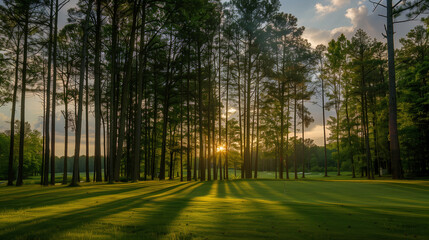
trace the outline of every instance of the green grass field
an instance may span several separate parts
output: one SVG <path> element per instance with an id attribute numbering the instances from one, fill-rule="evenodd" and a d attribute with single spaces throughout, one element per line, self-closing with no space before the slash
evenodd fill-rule
<path id="1" fill-rule="evenodd" d="M 81 187 L 25 185 L 21 187 L 6 187 L 4 183 L 0 185 L 0 239 L 429 239 L 429 181 L 355 180 L 347 180 L 342 177 L 310 177 L 306 180 L 240 180 L 204 182 L 154 181 L 131 183 L 104 184 L 84 183 Z"/>

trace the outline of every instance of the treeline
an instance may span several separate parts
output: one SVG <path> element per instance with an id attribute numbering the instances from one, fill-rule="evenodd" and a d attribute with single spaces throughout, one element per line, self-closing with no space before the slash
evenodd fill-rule
<path id="1" fill-rule="evenodd" d="M 363 31 L 359 29 L 351 39 L 347 39 L 342 35 L 337 39 L 330 42 L 327 48 L 319 47 L 319 51 L 326 53 L 320 58 L 321 70 L 319 77 L 325 81 L 329 101 L 325 107 L 335 110 L 335 116 L 328 119 L 328 128 L 332 131 L 329 140 L 337 146 L 334 156 L 340 166 L 344 160 L 351 164 L 354 178 L 356 169 L 359 168 L 361 174 L 373 179 L 375 175 L 381 176 L 384 168 L 386 173 L 391 174 L 391 164 L 388 126 L 389 122 L 387 70 L 386 51 L 386 45 L 371 38 Z M 428 96 L 429 90 L 427 82 L 428 72 L 426 57 L 429 37 L 428 32 L 428 20 L 424 20 L 422 26 L 418 26 L 410 31 L 404 39 L 400 39 L 402 46 L 397 52 L 397 63 L 396 68 L 397 76 L 398 108 L 398 132 L 401 149 L 401 158 L 404 169 L 404 173 L 413 176 L 427 176 L 429 160 L 429 125 Z"/>
<path id="2" fill-rule="evenodd" d="M 43 150 L 43 142 L 42 137 L 40 132 L 36 130 L 32 130 L 29 123 L 25 123 L 24 137 L 25 143 L 24 147 L 26 149 L 23 161 L 23 178 L 39 175 L 41 171 L 42 156 Z M 10 131 L 5 131 L 4 133 L 0 133 L 0 179 L 8 179 L 9 164 L 8 163 L 11 137 Z M 13 144 L 14 148 L 13 149 L 14 155 L 17 155 L 18 151 L 20 132 L 16 129 L 15 134 L 16 138 L 14 139 L 15 143 Z M 12 177 L 15 178 L 17 177 L 17 165 L 18 167 L 17 159 L 14 159 L 12 166 Z M 20 122 L 16 120 L 15 125 L 19 127 Z"/>
<path id="3" fill-rule="evenodd" d="M 75 8 L 69 9 L 68 25 L 58 29 L 58 12 L 68 2 L 57 0 L 4 0 L 0 8 L 1 26 L 2 80 L 3 102 L 13 101 L 11 119 L 14 123 L 18 89 L 21 97 L 20 132 L 24 130 L 26 90 L 40 95 L 43 100 L 43 157 L 41 167 L 41 184 L 55 184 L 56 123 L 58 104 L 65 121 L 65 156 L 73 155 L 72 185 L 78 184 L 81 164 L 79 160 L 82 130 L 85 123 L 87 145 L 89 134 L 89 114 L 95 117 L 95 147 L 94 159 L 95 181 L 103 181 L 103 173 L 109 182 L 119 181 L 122 176 L 131 181 L 172 177 L 177 163 L 181 180 L 205 180 L 228 179 L 228 168 L 240 169 L 242 178 L 256 178 L 266 156 L 271 155 L 271 165 L 280 178 L 298 178 L 298 171 L 302 170 L 302 178 L 309 167 L 311 142 L 305 139 L 305 130 L 313 120 L 306 106 L 313 95 L 322 90 L 324 108 L 335 108 L 336 117 L 327 120 L 332 134 L 329 140 L 334 141 L 338 175 L 344 162 L 369 177 L 374 177 L 383 167 L 391 171 L 393 179 L 403 177 L 403 166 L 407 173 L 427 174 L 428 147 L 427 142 L 427 83 L 424 79 L 425 45 L 420 47 L 423 57 L 400 53 L 404 51 L 415 51 L 411 45 L 398 52 L 398 102 L 396 96 L 392 18 L 411 8 L 410 16 L 424 12 L 423 1 L 411 1 L 398 6 L 387 0 L 387 17 L 387 46 L 371 39 L 361 29 L 348 41 L 344 36 L 330 42 L 329 46 L 312 48 L 302 36 L 304 28 L 297 26 L 297 17 L 279 11 L 279 0 L 232 0 L 227 2 L 200 0 L 132 0 L 80 0 Z M 22 184 L 22 168 L 24 164 L 25 138 L 19 136 L 17 185 Z M 9 185 L 13 185 L 14 150 L 9 151 Z M 75 132 L 74 153 L 69 153 L 67 147 L 69 130 Z M 423 65 L 413 72 L 415 84 L 410 85 L 406 78 L 415 66 L 412 61 Z M 67 181 L 69 159 L 64 157 L 64 185 Z M 406 98 L 418 93 L 420 97 L 412 106 Z M 328 155 L 325 147 L 325 174 L 328 169 Z M 85 167 L 91 163 L 87 146 Z M 399 108 L 399 133 L 397 125 L 397 101 Z M 319 81 L 311 82 L 315 74 Z M 11 149 L 15 142 L 11 134 Z M 410 158 L 418 146 L 419 151 Z M 90 178 L 87 166 L 86 179 Z M 11 133 L 16 127 L 11 123 Z M 409 42 L 415 41 L 408 35 Z"/>

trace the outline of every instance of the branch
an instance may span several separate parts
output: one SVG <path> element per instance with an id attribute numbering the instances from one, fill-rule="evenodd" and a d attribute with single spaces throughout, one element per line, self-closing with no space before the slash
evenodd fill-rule
<path id="1" fill-rule="evenodd" d="M 420 14 L 416 15 L 414 18 L 410 19 L 402 20 L 398 21 L 394 21 L 393 24 L 399 23 L 403 23 L 408 22 L 415 21 L 416 19 Z"/>
<path id="2" fill-rule="evenodd" d="M 70 0 L 66 0 L 62 2 L 61 2 L 58 7 L 58 13 L 60 9 L 61 10 L 64 6 L 70 2 Z"/>
<path id="3" fill-rule="evenodd" d="M 371 0 L 368 1 L 374 5 L 373 13 L 377 8 L 379 6 L 383 6 L 381 7 L 387 8 L 385 5 L 381 4 L 381 1 L 383 0 L 379 0 L 379 2 L 377 3 Z"/>
<path id="4" fill-rule="evenodd" d="M 393 9 L 397 7 L 400 3 L 404 1 L 405 0 L 401 0 L 397 2 L 392 8 Z"/>
<path id="5" fill-rule="evenodd" d="M 409 10 L 416 7 L 425 1 L 427 0 L 419 0 L 415 2 L 404 8 L 401 8 L 395 11 L 394 9 L 393 14 L 394 15 L 399 14 L 407 10 Z M 394 5 L 397 6 L 397 4 Z"/>

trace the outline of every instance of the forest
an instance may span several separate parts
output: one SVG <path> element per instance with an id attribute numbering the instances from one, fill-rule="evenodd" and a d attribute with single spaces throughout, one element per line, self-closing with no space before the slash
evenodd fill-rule
<path id="1" fill-rule="evenodd" d="M 426 187 L 429 174 L 429 26 L 428 0 L 370 1 L 373 11 L 382 9 L 378 20 L 385 22 L 385 31 L 378 34 L 384 38 L 375 38 L 362 29 L 358 29 L 352 34 L 338 33 L 327 44 L 313 45 L 304 36 L 306 29 L 293 14 L 282 12 L 280 0 L 76 0 L 70 7 L 70 0 L 1 0 L 0 8 L 0 106 L 8 111 L 7 121 L 0 123 L 8 127 L 0 135 L 0 177 L 7 186 L 36 185 L 49 186 L 56 191 L 58 185 L 83 186 L 96 190 L 98 186 L 113 189 L 118 185 L 130 190 L 140 185 L 120 185 L 126 182 L 149 185 L 151 189 L 170 184 L 204 184 L 199 186 L 229 186 L 242 183 L 241 189 L 248 189 L 246 179 L 311 180 L 323 181 L 375 180 L 416 182 L 418 190 Z M 40 100 L 43 115 L 38 126 L 31 125 L 26 114 L 29 101 Z M 0 214 L 0 237 L 11 239 L 26 230 L 26 226 L 9 232 Z M 395 29 L 399 23 L 413 21 L 418 23 L 402 38 L 396 40 Z M 318 143 L 306 134 L 320 117 L 322 142 Z M 256 192 L 269 188 L 258 185 L 269 182 L 255 182 Z M 60 23 L 61 12 L 67 12 L 67 23 Z M 33 235 L 24 235 L 24 239 L 43 236 L 41 230 Z M 416 227 L 418 236 L 429 234 L 425 229 Z M 175 235 L 171 239 L 194 239 L 188 236 Z M 208 193 L 191 191 L 197 197 Z M 7 205 L 9 200 L 6 196 L 1 202 Z M 90 185 L 104 182 L 113 185 Z M 21 206 L 34 206 L 24 201 Z M 162 181 L 159 186 L 150 180 Z M 13 188 L 1 188 L 6 193 Z M 416 199 L 428 197 L 422 193 Z M 125 234 L 121 238 L 134 238 Z M 370 196 L 375 193 L 363 192 Z"/>
<path id="2" fill-rule="evenodd" d="M 6 0 L 1 10 L 2 66 L 1 84 L 2 104 L 12 102 L 10 129 L 5 132 L 2 156 L 2 171 L 4 177 L 8 166 L 8 183 L 20 185 L 25 174 L 23 166 L 37 157 L 37 167 L 29 170 L 40 174 L 42 185 L 54 184 L 57 169 L 56 152 L 55 119 L 60 116 L 65 126 L 64 143 L 68 146 L 70 132 L 74 133 L 75 150 L 71 153 L 64 149 L 64 156 L 76 156 L 69 162 L 63 157 L 63 166 L 73 163 L 73 184 L 78 184 L 83 124 L 86 130 L 86 166 L 89 166 L 88 134 L 88 113 L 94 116 L 94 150 L 92 162 L 95 181 L 119 181 L 122 177 L 130 181 L 173 178 L 175 170 L 184 179 L 216 180 L 229 177 L 227 169 L 234 168 L 241 178 L 258 178 L 258 171 L 275 171 L 278 178 L 298 178 L 298 172 L 311 171 L 311 162 L 327 174 L 328 166 L 340 176 L 342 168 L 352 172 L 353 177 L 366 175 L 369 179 L 389 173 L 394 178 L 429 175 L 429 107 L 427 75 L 428 21 L 423 19 L 421 24 L 410 31 L 400 42 L 402 46 L 395 53 L 396 99 L 390 99 L 390 81 L 387 44 L 377 41 L 360 29 L 349 39 L 342 34 L 327 45 L 311 46 L 303 36 L 304 27 L 298 27 L 296 17 L 279 11 L 279 1 L 234 1 L 222 3 L 214 1 L 79 1 L 77 6 L 68 10 L 68 24 L 58 29 L 58 11 L 67 1 L 16 1 Z M 40 146 L 27 146 L 38 155 L 26 157 L 25 142 L 25 104 L 20 105 L 20 120 L 16 119 L 18 95 L 24 104 L 27 91 L 39 95 L 43 102 L 43 131 L 39 134 Z M 326 156 L 316 156 L 308 150 L 316 147 L 312 139 L 305 138 L 305 130 L 314 120 L 307 107 L 315 94 L 322 99 L 321 113 L 325 119 L 325 109 L 335 113 L 323 122 L 330 135 L 324 134 L 324 149 L 332 148 L 329 165 Z M 407 8 L 415 7 L 410 16 L 424 13 L 424 6 L 405 5 L 393 8 L 397 15 Z M 67 169 L 63 167 L 64 180 L 67 184 Z"/>

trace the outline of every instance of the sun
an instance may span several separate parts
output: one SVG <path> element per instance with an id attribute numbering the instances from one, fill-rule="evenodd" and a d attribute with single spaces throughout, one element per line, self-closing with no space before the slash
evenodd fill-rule
<path id="1" fill-rule="evenodd" d="M 222 146 L 217 147 L 217 152 L 224 152 L 226 150 L 225 146 L 222 145 Z"/>

